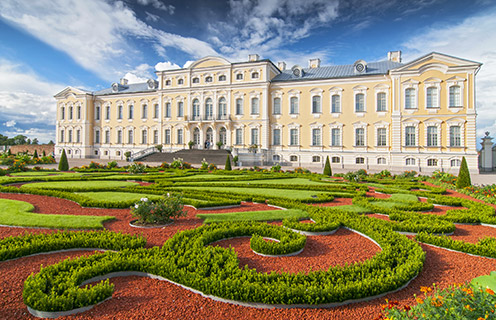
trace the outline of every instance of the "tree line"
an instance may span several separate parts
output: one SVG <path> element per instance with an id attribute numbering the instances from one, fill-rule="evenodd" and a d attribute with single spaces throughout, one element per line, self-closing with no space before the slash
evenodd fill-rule
<path id="1" fill-rule="evenodd" d="M 12 138 L 10 138 L 1 134 L 0 135 L 0 145 L 24 145 L 28 144 L 37 145 L 39 144 L 39 140 L 36 138 L 31 139 L 23 135 L 18 135 Z M 51 139 L 48 144 L 54 144 L 54 143 Z"/>

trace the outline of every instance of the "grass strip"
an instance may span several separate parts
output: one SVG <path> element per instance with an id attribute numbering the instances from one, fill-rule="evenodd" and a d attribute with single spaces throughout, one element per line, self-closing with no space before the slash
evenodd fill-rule
<path id="1" fill-rule="evenodd" d="M 304 219 L 309 217 L 308 213 L 298 209 L 291 209 L 287 210 L 274 210 L 260 211 L 238 212 L 223 213 L 211 214 L 197 214 L 197 217 L 204 220 L 204 223 L 214 223 L 232 221 L 273 221 L 282 220 L 287 218 L 291 218 Z"/>

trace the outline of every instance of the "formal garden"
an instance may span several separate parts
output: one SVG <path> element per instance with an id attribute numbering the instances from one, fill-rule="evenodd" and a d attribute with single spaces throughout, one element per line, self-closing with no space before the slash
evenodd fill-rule
<path id="1" fill-rule="evenodd" d="M 329 166 L 322 175 L 300 168 L 285 172 L 279 167 L 232 170 L 229 157 L 224 171 L 208 164 L 195 168 L 179 159 L 153 168 L 137 162 L 123 168 L 112 162 L 105 166 L 94 162 L 82 168 L 69 168 L 61 161 L 61 170 L 32 170 L 11 168 L 0 171 L 0 305 L 4 318 L 65 317 L 84 319 L 162 318 L 277 319 L 492 319 L 496 308 L 496 257 L 496 186 L 474 187 L 463 169 L 458 177 L 440 172 L 428 178 L 409 171 L 395 176 L 386 171 L 376 174 L 360 171 L 333 175 Z"/>

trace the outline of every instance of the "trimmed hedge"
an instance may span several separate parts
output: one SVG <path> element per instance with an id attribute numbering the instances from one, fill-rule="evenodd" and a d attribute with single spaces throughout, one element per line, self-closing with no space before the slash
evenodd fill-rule
<path id="1" fill-rule="evenodd" d="M 425 243 L 435 245 L 441 247 L 475 255 L 487 257 L 496 258 L 496 238 L 492 237 L 486 237 L 480 240 L 476 243 L 470 243 L 458 240 L 453 240 L 452 238 L 445 236 L 440 236 L 429 234 L 424 232 L 420 232 L 420 233 L 416 235 L 415 240 Z"/>

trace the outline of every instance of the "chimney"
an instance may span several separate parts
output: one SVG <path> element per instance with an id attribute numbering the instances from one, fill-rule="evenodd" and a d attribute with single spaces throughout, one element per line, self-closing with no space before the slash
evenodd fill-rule
<path id="1" fill-rule="evenodd" d="M 279 69 L 279 70 L 284 71 L 286 68 L 286 63 L 282 61 L 277 63 L 279 64 L 277 65 Z"/>
<path id="2" fill-rule="evenodd" d="M 309 59 L 309 68 L 319 68 L 320 66 L 320 62 L 321 62 L 319 58 L 315 58 L 313 59 Z"/>
<path id="3" fill-rule="evenodd" d="M 249 60 L 250 62 L 259 61 L 260 58 L 258 54 L 249 54 Z"/>
<path id="4" fill-rule="evenodd" d="M 388 54 L 388 60 L 391 61 L 401 63 L 401 51 L 389 51 Z"/>
<path id="5" fill-rule="evenodd" d="M 128 80 L 125 78 L 121 78 L 120 80 L 120 84 L 123 85 L 127 85 L 128 84 Z"/>

